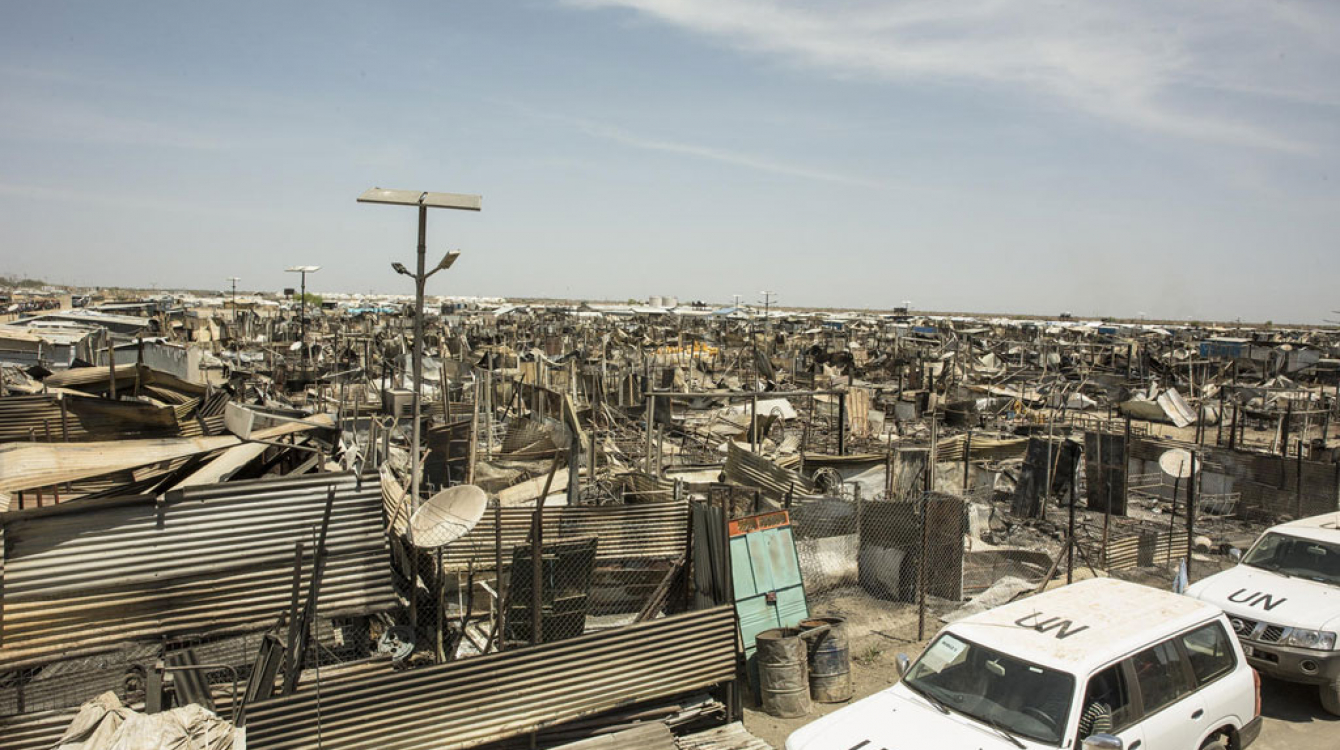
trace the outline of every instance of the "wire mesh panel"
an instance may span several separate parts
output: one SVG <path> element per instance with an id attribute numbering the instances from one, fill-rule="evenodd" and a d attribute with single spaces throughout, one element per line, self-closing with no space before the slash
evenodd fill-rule
<path id="1" fill-rule="evenodd" d="M 547 543 L 541 546 L 539 560 L 535 560 L 535 545 L 514 547 L 512 562 L 505 630 L 509 643 L 543 643 L 574 637 L 585 632 L 591 605 L 592 583 L 598 539 L 592 536 L 586 539 Z"/>
<path id="2" fill-rule="evenodd" d="M 858 491 L 846 496 L 796 498 L 791 509 L 801 567 L 812 610 L 855 617 L 880 632 L 910 640 L 917 635 L 919 616 L 931 602 L 958 603 L 964 596 L 964 563 L 965 501 L 959 497 L 938 493 L 921 493 L 899 500 L 864 500 Z"/>
<path id="3" fill-rule="evenodd" d="M 799 497 L 794 500 L 791 509 L 791 519 L 795 534 L 797 551 L 807 594 L 813 596 L 854 586 L 858 583 L 860 538 L 858 532 L 859 503 L 852 499 L 825 497 Z"/>
<path id="4" fill-rule="evenodd" d="M 624 626 L 675 610 L 683 599 L 688 551 L 688 503 L 669 499 L 598 505 L 501 506 L 491 499 L 476 523 L 447 543 L 420 532 L 411 543 L 399 543 L 397 586 L 405 609 L 393 619 L 407 645 L 409 664 L 433 663 L 572 638 L 590 632 Z"/>

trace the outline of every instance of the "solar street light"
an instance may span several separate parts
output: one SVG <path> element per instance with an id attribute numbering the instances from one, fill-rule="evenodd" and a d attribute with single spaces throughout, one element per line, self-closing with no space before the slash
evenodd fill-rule
<path id="1" fill-rule="evenodd" d="M 416 287 L 414 318 L 413 373 L 413 404 L 411 488 L 412 510 L 420 506 L 421 460 L 421 406 L 423 347 L 423 313 L 425 281 L 435 273 L 450 267 L 460 255 L 460 251 L 449 251 L 431 271 L 425 271 L 427 208 L 438 208 L 477 211 L 481 210 L 482 197 L 478 195 L 386 189 L 374 187 L 366 191 L 358 197 L 357 202 L 418 207 L 418 236 L 416 273 L 410 273 L 403 264 L 393 261 L 392 266 L 397 273 L 413 277 Z"/>
<path id="2" fill-rule="evenodd" d="M 301 277 L 300 292 L 300 338 L 305 365 L 309 356 L 309 351 L 306 342 L 306 323 L 305 308 L 306 302 L 305 283 L 306 275 L 319 271 L 321 267 L 316 265 L 300 265 L 287 268 L 286 272 L 300 273 Z"/>

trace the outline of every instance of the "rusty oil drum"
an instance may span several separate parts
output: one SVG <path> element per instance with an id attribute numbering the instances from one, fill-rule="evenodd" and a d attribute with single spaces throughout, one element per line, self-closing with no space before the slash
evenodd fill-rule
<path id="1" fill-rule="evenodd" d="M 807 644 L 800 636 L 800 630 L 795 628 L 779 628 L 760 632 L 756 639 L 756 652 L 759 675 L 760 699 L 763 710 L 770 715 L 785 718 L 806 716 L 812 707 L 807 676 Z"/>
<path id="2" fill-rule="evenodd" d="M 812 700 L 823 703 L 842 703 L 850 700 L 853 695 L 849 647 L 845 631 L 845 619 L 837 617 L 825 617 L 805 620 L 800 623 L 800 630 L 829 626 L 827 632 L 811 637 L 808 644 L 809 687 Z"/>

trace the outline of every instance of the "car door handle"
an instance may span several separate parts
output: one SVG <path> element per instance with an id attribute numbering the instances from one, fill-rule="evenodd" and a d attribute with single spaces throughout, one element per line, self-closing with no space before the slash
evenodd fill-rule
<path id="1" fill-rule="evenodd" d="M 1141 740 L 1137 740 L 1131 744 L 1129 750 L 1137 750 L 1141 746 L 1142 742 Z"/>
<path id="2" fill-rule="evenodd" d="M 1191 716 L 1192 719 L 1199 719 L 1204 713 L 1203 709 L 1197 709 Z"/>

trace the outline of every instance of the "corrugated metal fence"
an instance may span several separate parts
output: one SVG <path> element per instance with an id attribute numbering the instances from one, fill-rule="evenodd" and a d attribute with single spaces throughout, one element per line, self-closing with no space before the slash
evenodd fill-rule
<path id="1" fill-rule="evenodd" d="M 254 750 L 285 750 L 318 746 L 342 750 L 447 750 L 472 747 L 629 704 L 707 688 L 734 679 L 736 660 L 733 608 L 721 606 L 558 642 L 398 673 L 391 672 L 324 684 L 319 692 L 311 682 L 298 694 L 253 705 L 248 711 L 248 746 Z"/>
<path id="2" fill-rule="evenodd" d="M 321 591 L 320 612 L 325 616 L 363 614 L 388 608 L 394 603 L 382 524 L 381 495 L 376 478 L 368 476 L 359 487 L 352 474 L 321 474 L 282 479 L 231 483 L 172 493 L 162 503 L 149 496 L 82 502 L 0 515 L 4 552 L 0 598 L 0 670 L 109 650 L 121 642 L 244 631 L 273 624 L 289 608 L 296 542 L 304 542 L 304 572 L 311 570 L 315 538 L 331 487 L 335 494 L 327 542 L 329 559 Z"/>
<path id="3" fill-rule="evenodd" d="M 662 559 L 677 558 L 684 555 L 688 541 L 688 502 L 667 501 L 641 504 L 600 506 L 561 506 L 544 509 L 544 537 L 547 543 L 596 536 L 599 540 L 596 561 L 641 558 Z M 472 558 L 477 569 L 490 569 L 494 566 L 496 515 L 491 508 L 468 534 L 442 551 L 445 570 L 465 570 Z M 533 507 L 508 507 L 501 510 L 502 550 L 505 564 L 510 563 L 513 547 L 527 543 L 534 513 Z"/>

